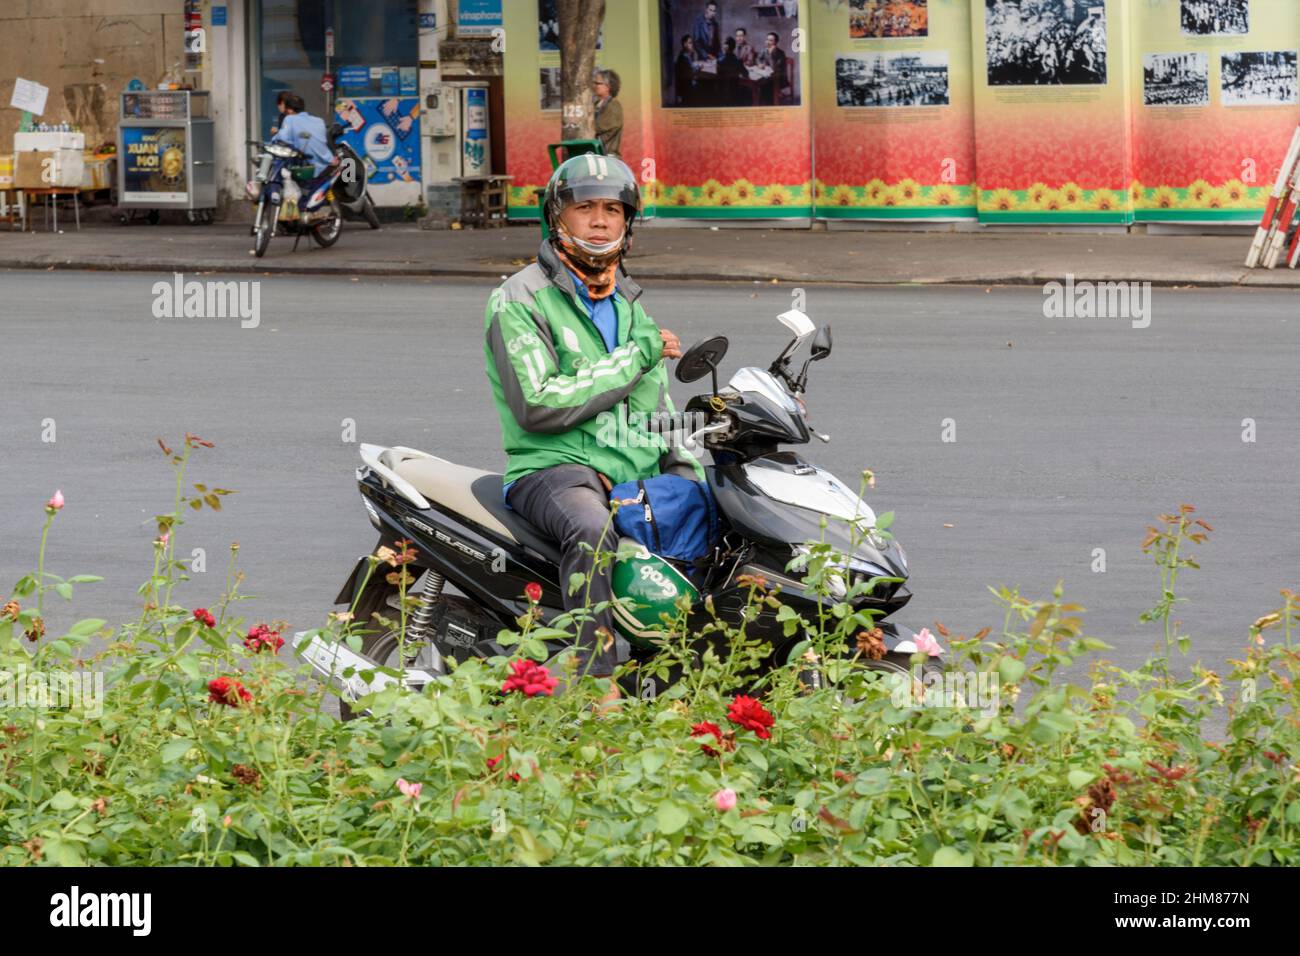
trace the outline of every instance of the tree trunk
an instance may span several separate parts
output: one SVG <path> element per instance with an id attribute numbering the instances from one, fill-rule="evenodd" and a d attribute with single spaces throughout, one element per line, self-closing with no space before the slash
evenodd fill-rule
<path id="1" fill-rule="evenodd" d="M 591 82 L 596 58 L 596 44 L 605 11 L 605 0 L 557 0 L 557 9 L 561 64 L 562 119 L 561 140 L 595 139 L 594 110 Z"/>

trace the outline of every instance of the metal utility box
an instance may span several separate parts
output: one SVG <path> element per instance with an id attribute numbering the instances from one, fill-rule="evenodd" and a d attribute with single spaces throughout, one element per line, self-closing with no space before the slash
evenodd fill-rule
<path id="1" fill-rule="evenodd" d="M 215 144 L 208 91 L 172 90 L 145 90 L 122 93 L 117 146 L 117 171 L 118 205 L 128 212 L 137 209 L 157 210 L 172 209 L 189 211 L 191 221 L 211 221 L 216 205 Z"/>

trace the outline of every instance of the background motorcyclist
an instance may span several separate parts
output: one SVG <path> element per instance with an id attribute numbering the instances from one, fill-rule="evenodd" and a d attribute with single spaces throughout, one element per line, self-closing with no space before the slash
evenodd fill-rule
<path id="1" fill-rule="evenodd" d="M 284 143 L 302 152 L 312 164 L 314 179 L 303 188 L 304 195 L 311 195 L 332 172 L 338 161 L 331 150 L 323 120 L 307 112 L 303 98 L 296 94 L 290 93 L 284 96 L 284 116 L 279 128 L 272 139 L 272 143 Z M 329 215 L 329 210 L 322 206 L 306 214 L 311 218 L 322 218 Z"/>
<path id="2" fill-rule="evenodd" d="M 704 476 L 699 464 L 681 448 L 670 448 L 649 419 L 662 410 L 672 413 L 664 358 L 680 358 L 680 342 L 674 333 L 659 329 L 638 301 L 641 291 L 622 268 L 640 198 L 635 177 L 625 163 L 614 157 L 581 154 L 560 164 L 548 182 L 541 211 L 551 235 L 540 246 L 537 261 L 512 276 L 491 294 L 485 315 L 487 372 L 499 412 L 508 464 L 505 476 L 507 505 L 562 546 L 560 575 L 565 609 L 612 600 L 607 573 L 592 572 L 593 557 L 584 547 L 613 552 L 618 544 L 610 519 L 608 495 L 611 485 L 671 470 L 693 478 Z M 619 659 L 611 614 L 604 612 L 582 627 L 577 638 L 579 673 L 610 676 Z M 590 574 L 590 586 L 570 595 L 568 584 L 572 573 Z"/>

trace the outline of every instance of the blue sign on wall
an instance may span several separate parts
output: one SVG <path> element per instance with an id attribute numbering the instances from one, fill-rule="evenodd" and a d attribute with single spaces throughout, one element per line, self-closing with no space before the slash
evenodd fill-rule
<path id="1" fill-rule="evenodd" d="M 227 7 L 223 5 L 221 6 L 215 6 L 211 7 L 211 26 L 227 26 Z"/>
<path id="2" fill-rule="evenodd" d="M 337 80 L 340 90 L 352 89 L 357 90 L 368 90 L 370 82 L 369 68 L 362 66 L 348 66 L 337 70 Z"/>
<path id="3" fill-rule="evenodd" d="M 490 35 L 494 29 L 499 28 L 503 25 L 501 0 L 460 0 L 458 16 L 458 31 L 461 36 L 477 36 Z"/>

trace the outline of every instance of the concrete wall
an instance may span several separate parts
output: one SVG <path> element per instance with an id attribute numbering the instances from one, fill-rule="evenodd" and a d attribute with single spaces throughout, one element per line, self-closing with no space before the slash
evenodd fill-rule
<path id="1" fill-rule="evenodd" d="M 51 89 L 42 121 L 78 123 L 85 132 L 88 147 L 116 138 L 117 94 L 136 76 L 148 86 L 156 86 L 168 69 L 184 65 L 184 27 L 181 0 L 0 0 L 0 151 L 10 151 L 21 113 L 8 107 L 16 75 L 40 83 Z"/>

